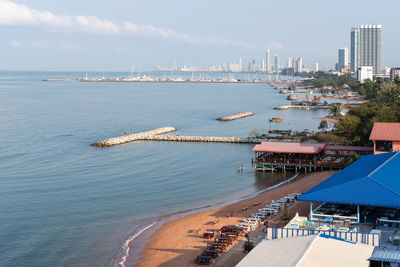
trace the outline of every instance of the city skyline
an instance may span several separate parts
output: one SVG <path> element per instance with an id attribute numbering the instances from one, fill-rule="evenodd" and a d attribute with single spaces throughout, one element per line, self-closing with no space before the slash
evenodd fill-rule
<path id="1" fill-rule="evenodd" d="M 217 3 L 206 1 L 201 4 L 193 4 L 183 7 L 179 1 L 170 1 L 166 3 L 155 1 L 137 3 L 121 0 L 118 5 L 90 0 L 83 2 L 71 0 L 67 6 L 47 0 L 30 1 L 26 0 L 0 0 L 0 27 L 3 38 L 0 43 L 3 53 L 3 58 L 0 69 L 13 70 L 97 70 L 120 71 L 128 69 L 133 65 L 141 65 L 143 70 L 153 69 L 158 65 L 168 66 L 175 61 L 180 65 L 208 66 L 236 60 L 239 54 L 243 59 L 259 58 L 264 59 L 267 66 L 267 48 L 271 49 L 270 60 L 272 64 L 274 54 L 279 54 L 281 64 L 294 55 L 302 56 L 306 66 L 312 66 L 315 62 L 319 62 L 320 69 L 332 69 L 337 59 L 337 47 L 350 47 L 349 29 L 365 24 L 378 23 L 383 25 L 384 29 L 382 36 L 382 67 L 396 66 L 400 60 L 400 56 L 396 53 L 399 42 L 396 37 L 397 31 L 395 19 L 396 4 L 400 7 L 400 3 L 394 3 L 390 9 L 385 6 L 377 6 L 373 12 L 367 8 L 369 0 L 360 6 L 355 3 L 345 4 L 349 8 L 357 6 L 359 11 L 346 16 L 340 21 L 330 22 L 334 12 L 343 8 L 340 2 L 330 5 L 328 13 L 326 6 L 316 1 L 309 1 L 313 8 L 306 9 L 294 0 L 283 3 L 252 1 L 244 6 L 235 2 L 221 1 Z M 270 24 L 283 17 L 281 12 L 285 12 L 285 20 L 278 24 Z M 230 8 L 228 13 L 225 8 L 228 3 Z"/>

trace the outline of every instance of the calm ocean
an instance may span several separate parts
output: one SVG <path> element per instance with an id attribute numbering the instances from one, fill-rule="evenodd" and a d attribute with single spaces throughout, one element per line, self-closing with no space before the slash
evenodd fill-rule
<path id="1" fill-rule="evenodd" d="M 249 170 L 238 174 L 237 170 L 240 165 L 251 167 L 252 145 L 236 144 L 176 143 L 158 142 L 136 142 L 109 148 L 100 148 L 89 146 L 94 141 L 123 134 L 124 129 L 130 133 L 166 126 L 176 127 L 181 135 L 248 136 L 251 130 L 268 128 L 268 117 L 284 116 L 284 122 L 273 126 L 286 130 L 288 122 L 293 130 L 316 129 L 319 123 L 317 118 L 326 115 L 326 111 L 277 111 L 272 108 L 287 103 L 286 96 L 266 84 L 105 83 L 85 83 L 76 81 L 42 82 L 44 78 L 84 76 L 84 73 L 0 72 L 0 266 L 107 266 L 118 260 L 122 245 L 128 237 L 160 216 L 169 213 L 233 199 L 262 189 L 280 180 L 266 173 L 262 174 Z M 243 111 L 255 112 L 255 116 L 231 122 L 221 122 L 214 119 L 220 116 Z M 113 76 L 128 75 L 113 72 Z"/>

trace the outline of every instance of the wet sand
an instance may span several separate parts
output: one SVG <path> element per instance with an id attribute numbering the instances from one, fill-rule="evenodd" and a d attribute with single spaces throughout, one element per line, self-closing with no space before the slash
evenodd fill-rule
<path id="1" fill-rule="evenodd" d="M 193 260 L 206 248 L 207 243 L 211 241 L 201 238 L 203 231 L 210 229 L 219 229 L 223 226 L 236 224 L 273 200 L 276 200 L 291 193 L 302 193 L 310 189 L 328 178 L 336 172 L 327 172 L 315 172 L 299 178 L 294 181 L 276 188 L 269 190 L 251 198 L 218 208 L 189 215 L 167 222 L 160 227 L 150 238 L 141 254 L 141 262 L 135 265 L 140 267 L 157 266 L 197 266 Z M 209 266 L 233 266 L 238 263 L 243 256 L 242 251 L 243 238 L 240 239 L 230 251 L 217 258 L 215 262 Z M 289 215 L 292 216 L 298 211 L 301 215 L 306 216 L 309 211 L 309 204 L 305 202 L 296 202 L 288 208 Z M 282 226 L 285 222 L 281 220 L 283 210 L 270 220 L 269 226 Z M 262 235 L 261 227 L 253 232 L 249 235 L 255 239 Z"/>

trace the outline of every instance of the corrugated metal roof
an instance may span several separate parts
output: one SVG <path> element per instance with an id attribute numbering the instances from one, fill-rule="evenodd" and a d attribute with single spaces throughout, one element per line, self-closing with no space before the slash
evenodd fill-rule
<path id="1" fill-rule="evenodd" d="M 340 204 L 359 205 L 385 207 L 391 207 L 400 208 L 400 185 L 399 181 L 400 173 L 400 152 L 391 152 L 382 154 L 365 156 L 305 193 L 298 198 L 297 200 L 313 202 L 323 202 Z"/>
<path id="2" fill-rule="evenodd" d="M 308 236 L 302 236 L 273 240 L 267 240 L 260 243 L 245 257 L 235 267 L 266 267 L 271 266 L 290 267 L 297 266 L 301 267 L 316 266 L 322 266 L 326 267 L 335 266 L 347 266 L 352 267 L 365 266 L 369 266 L 368 257 L 370 257 L 374 247 L 370 245 L 360 244 L 356 244 L 332 238 L 327 238 L 320 235 L 312 235 Z"/>
<path id="3" fill-rule="evenodd" d="M 308 235 L 310 236 L 305 236 L 282 239 L 268 240 L 262 242 L 258 244 L 255 248 L 251 250 L 249 254 L 240 261 L 235 267 L 274 267 L 278 266 L 283 267 L 293 267 L 303 256 L 312 242 L 317 236 L 315 235 Z"/>
<path id="4" fill-rule="evenodd" d="M 322 266 L 327 267 L 334 267 L 338 266 L 343 267 L 369 267 L 368 257 L 370 257 L 373 251 L 374 247 L 370 245 L 362 244 L 356 244 L 331 238 L 326 238 L 319 235 L 313 242 L 305 254 L 296 265 L 296 267 Z"/>
<path id="5" fill-rule="evenodd" d="M 378 261 L 394 263 L 400 263 L 400 251 L 392 248 L 378 247 L 376 247 L 373 252 L 371 257 L 368 259 L 371 261 Z"/>
<path id="6" fill-rule="evenodd" d="M 379 122 L 375 122 L 369 138 L 371 140 L 393 141 L 400 141 L 400 123 L 391 123 Z"/>
<path id="7" fill-rule="evenodd" d="M 369 147 L 353 146 L 340 146 L 330 145 L 326 145 L 325 150 L 338 151 L 346 151 L 363 152 L 373 152 L 374 150 L 374 148 L 373 147 Z"/>
<path id="8" fill-rule="evenodd" d="M 292 153 L 311 154 L 315 154 L 320 152 L 324 149 L 326 145 L 324 144 L 299 143 L 287 142 L 263 142 L 260 144 L 256 145 L 253 149 L 254 152 L 265 152 L 288 153 Z"/>

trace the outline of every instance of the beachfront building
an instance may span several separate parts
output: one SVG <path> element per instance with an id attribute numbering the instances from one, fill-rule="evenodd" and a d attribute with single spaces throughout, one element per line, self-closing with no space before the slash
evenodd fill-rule
<path id="1" fill-rule="evenodd" d="M 398 231 L 400 224 L 400 184 L 397 180 L 400 176 L 400 151 L 375 155 L 366 155 L 313 188 L 299 196 L 297 200 L 311 203 L 309 218 L 297 215 L 283 228 L 273 227 L 266 228 L 266 236 L 237 266 L 255 267 L 262 266 L 374 266 L 399 266 L 400 260 L 400 235 Z"/>
<path id="2" fill-rule="evenodd" d="M 400 123 L 394 123 L 376 122 L 373 126 L 369 139 L 374 142 L 374 154 L 387 153 L 387 152 L 398 151 L 400 150 Z"/>
<path id="3" fill-rule="evenodd" d="M 388 226 L 399 226 L 400 222 L 400 183 L 397 181 L 400 176 L 400 152 L 391 152 L 382 154 L 365 156 L 355 162 L 305 193 L 298 197 L 298 201 L 303 201 L 310 202 L 310 212 L 309 216 L 310 220 L 324 220 L 329 217 L 331 222 L 356 223 L 382 224 Z M 312 203 L 322 203 L 314 211 Z"/>
<path id="4" fill-rule="evenodd" d="M 281 171 L 285 172 L 289 170 L 310 172 L 314 170 L 339 169 L 345 168 L 356 153 L 361 155 L 373 153 L 373 148 L 369 147 L 345 146 L 336 146 L 317 143 L 305 143 L 283 142 L 263 142 L 257 145 L 252 149 L 255 153 L 255 164 L 256 170 L 269 171 Z"/>

